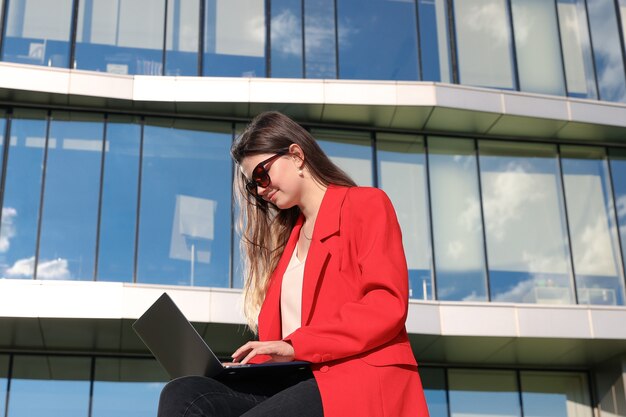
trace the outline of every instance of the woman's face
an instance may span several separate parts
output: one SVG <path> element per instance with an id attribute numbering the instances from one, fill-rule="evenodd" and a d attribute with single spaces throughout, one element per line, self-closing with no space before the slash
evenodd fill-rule
<path id="1" fill-rule="evenodd" d="M 290 208 L 298 204 L 300 192 L 300 184 L 297 165 L 298 159 L 291 154 L 285 154 L 274 159 L 262 165 L 270 177 L 270 183 L 265 187 L 257 186 L 256 190 L 259 197 L 275 205 L 280 209 L 285 209 Z M 254 155 L 243 158 L 240 165 L 242 172 L 248 181 L 251 181 L 252 173 L 258 165 L 275 155 L 270 153 Z"/>

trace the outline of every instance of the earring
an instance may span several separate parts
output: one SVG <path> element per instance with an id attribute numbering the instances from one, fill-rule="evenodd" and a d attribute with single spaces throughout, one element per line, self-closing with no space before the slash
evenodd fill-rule
<path id="1" fill-rule="evenodd" d="M 302 168 L 299 168 L 298 170 L 298 174 L 301 178 L 302 177 L 304 176 Z"/>

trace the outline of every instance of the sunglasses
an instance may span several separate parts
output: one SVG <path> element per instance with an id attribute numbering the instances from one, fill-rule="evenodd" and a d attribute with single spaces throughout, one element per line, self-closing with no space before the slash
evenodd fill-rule
<path id="1" fill-rule="evenodd" d="M 284 150 L 261 162 L 252 170 L 251 178 L 246 184 L 246 188 L 249 193 L 258 198 L 257 187 L 266 187 L 270 185 L 271 181 L 269 174 L 269 169 L 266 169 L 265 166 L 274 160 L 288 153 L 288 150 Z"/>

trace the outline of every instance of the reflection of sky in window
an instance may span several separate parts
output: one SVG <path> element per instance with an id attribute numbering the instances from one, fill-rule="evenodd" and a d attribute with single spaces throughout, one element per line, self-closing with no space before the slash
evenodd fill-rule
<path id="1" fill-rule="evenodd" d="M 37 278 L 46 279 L 93 279 L 96 241 L 96 229 L 99 195 L 100 173 L 103 133 L 104 123 L 75 121 L 51 120 L 49 138 L 41 232 Z"/>
<path id="2" fill-rule="evenodd" d="M 12 120 L 10 133 L 11 143 L 6 173 L 2 226 L 0 236 L 0 270 L 3 277 L 32 279 L 34 270 L 34 261 L 36 241 L 43 158 L 46 129 L 46 120 L 39 120 L 21 119 L 18 113 Z"/>
<path id="3" fill-rule="evenodd" d="M 448 39 L 448 23 L 447 4 L 445 0 L 418 0 L 420 45 L 422 79 L 428 81 L 434 81 L 451 82 L 451 74 L 450 51 Z"/>
<path id="4" fill-rule="evenodd" d="M 463 139 L 435 138 L 429 137 L 429 172 L 432 212 L 432 220 L 437 286 L 437 298 L 443 300 L 485 301 L 487 297 L 485 262 L 477 167 L 473 141 Z"/>
<path id="5" fill-rule="evenodd" d="M 419 373 L 422 383 L 430 417 L 449 417 L 445 383 L 445 369 L 425 367 L 419 367 Z"/>
<path id="6" fill-rule="evenodd" d="M 334 6 L 334 0 L 307 0 L 305 3 L 305 56 L 306 60 L 305 65 L 305 78 L 326 78 L 333 79 L 337 78 L 336 69 L 336 42 Z"/>
<path id="7" fill-rule="evenodd" d="M 52 380 L 22 379 L 13 378 L 11 382 L 11 388 L 9 402 L 8 415 L 12 417 L 32 417 L 36 416 L 57 417 L 84 417 L 88 415 L 90 381 Z"/>
<path id="8" fill-rule="evenodd" d="M 480 159 L 481 177 L 491 291 L 493 300 L 502 301 L 540 303 L 573 303 L 573 294 L 570 279 L 570 267 L 567 237 L 556 151 L 554 146 L 522 144 L 517 146 L 480 142 Z"/>
<path id="9" fill-rule="evenodd" d="M 626 176 L 626 152 L 619 150 L 611 150 L 611 157 L 610 162 L 615 200 L 615 208 L 618 221 L 619 233 L 621 237 L 622 247 L 622 259 L 626 259 Z"/>
<path id="10" fill-rule="evenodd" d="M 302 40 L 302 2 L 299 0 L 273 0 L 271 6 L 271 73 L 272 77 L 296 78 L 304 78 L 303 72 L 302 51 L 303 47 Z"/>
<path id="11" fill-rule="evenodd" d="M 591 417 L 592 413 L 586 379 L 585 375 L 581 373 L 521 371 L 522 399 L 524 416 L 533 417 L 557 417 L 584 416 Z"/>
<path id="12" fill-rule="evenodd" d="M 455 370 L 449 370 L 449 385 L 450 417 L 476 417 L 485 415 L 507 417 L 513 417 L 520 416 L 519 395 L 517 391 L 516 377 L 513 371 L 456 370 Z"/>
<path id="13" fill-rule="evenodd" d="M 344 79 L 418 80 L 418 69 L 415 2 L 376 0 L 371 1 L 349 0 L 338 0 L 337 7 L 339 50 L 339 78 Z"/>
<path id="14" fill-rule="evenodd" d="M 93 406 L 92 417 L 154 417 L 157 413 L 157 409 L 160 393 L 165 383 L 155 382 L 116 382 L 94 381 Z"/>
<path id="15" fill-rule="evenodd" d="M 613 0 L 587 0 L 587 6 L 593 47 L 600 95 L 600 99 L 610 101 L 619 101 L 626 102 L 626 85 L 623 58 L 615 6 Z"/>
<path id="16" fill-rule="evenodd" d="M 144 130 L 144 145 L 142 178 L 138 264 L 138 281 L 145 282 L 190 285 L 192 281 L 196 285 L 225 287 L 229 283 L 232 168 L 229 151 L 232 134 L 151 126 L 146 126 Z M 230 130 L 228 125 L 224 125 L 224 131 Z"/>
<path id="17" fill-rule="evenodd" d="M 199 21 L 198 17 L 200 6 L 200 0 L 169 0 L 167 3 L 168 7 L 167 11 L 166 58 L 166 62 L 165 75 L 198 75 L 198 53 Z"/>
<path id="18" fill-rule="evenodd" d="M 580 304 L 624 304 L 624 286 L 614 209 L 608 167 L 603 148 L 589 148 L 562 146 L 562 162 L 573 257 Z"/>
<path id="19" fill-rule="evenodd" d="M 132 281 L 133 277 L 137 200 L 139 165 L 140 125 L 136 124 L 113 123 L 109 122 L 107 126 L 107 149 L 105 153 L 103 179 L 99 251 L 97 279 L 111 281 Z"/>

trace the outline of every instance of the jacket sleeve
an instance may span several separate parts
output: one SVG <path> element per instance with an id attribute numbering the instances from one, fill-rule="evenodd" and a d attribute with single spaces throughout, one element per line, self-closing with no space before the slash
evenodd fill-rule
<path id="1" fill-rule="evenodd" d="M 407 315 L 408 301 L 408 271 L 402 243 L 402 235 L 392 203 L 383 191 L 372 188 L 364 189 L 350 189 L 347 195 L 342 212 L 342 228 L 344 216 L 350 216 L 349 237 L 354 245 L 358 268 L 354 278 L 358 283 L 359 289 L 357 298 L 342 305 L 339 309 L 334 319 L 321 324 L 303 326 L 284 339 L 294 346 L 296 359 L 317 363 L 340 359 L 369 351 L 392 341 L 403 331 Z"/>

